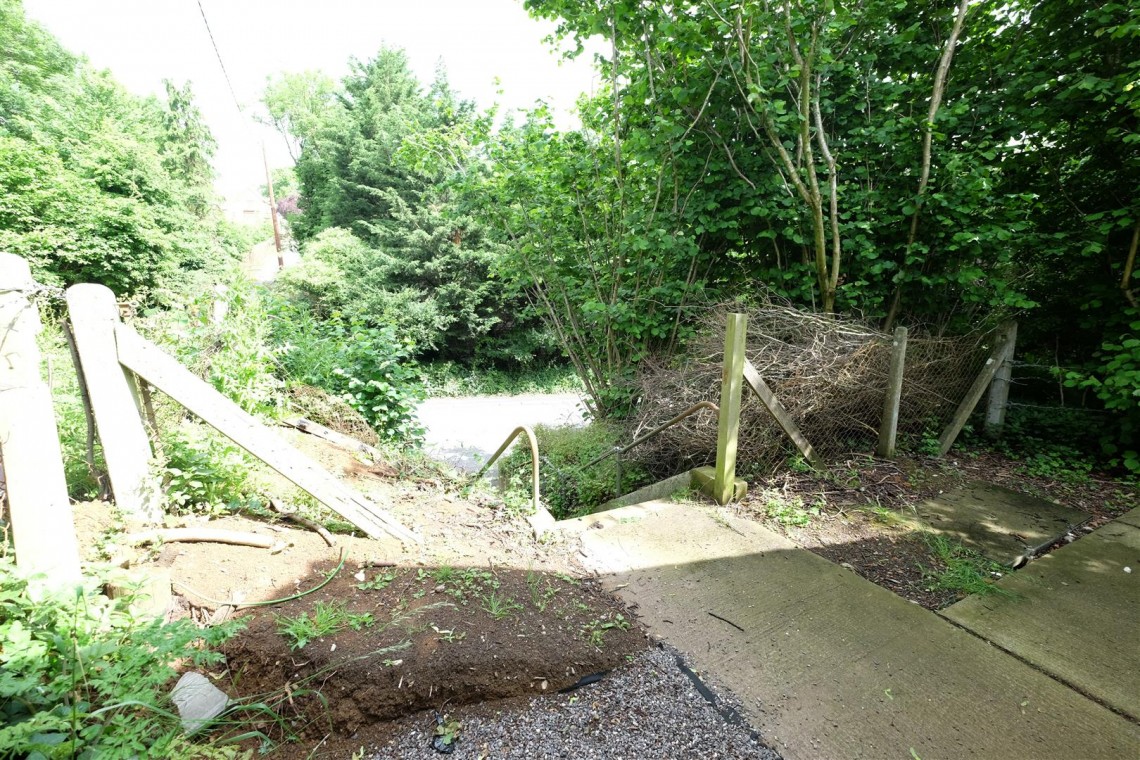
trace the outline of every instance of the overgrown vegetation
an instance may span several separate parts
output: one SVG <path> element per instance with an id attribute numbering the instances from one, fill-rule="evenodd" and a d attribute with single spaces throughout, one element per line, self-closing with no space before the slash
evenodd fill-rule
<path id="1" fill-rule="evenodd" d="M 215 648 L 238 631 L 236 622 L 199 630 L 189 619 L 172 623 L 134 618 L 129 610 L 129 599 L 109 600 L 90 584 L 74 592 L 50 594 L 42 590 L 33 591 L 7 558 L 0 558 L 0 729 L 0 756 L 46 758 L 163 756 L 168 757 L 225 757 L 224 748 L 209 748 L 186 737 L 168 694 L 178 668 L 205 668 L 221 659 Z"/>
<path id="2" fill-rule="evenodd" d="M 980 595 L 999 594 L 1010 595 L 994 582 L 1011 569 L 988 559 L 941 534 L 925 532 L 923 537 L 939 567 L 926 569 L 926 577 L 932 589 L 951 591 L 963 596 L 976 594 Z"/>
<path id="3" fill-rule="evenodd" d="M 538 425 L 534 429 L 540 452 L 542 469 L 542 499 L 555 517 L 563 518 L 586 512 L 617 496 L 633 491 L 651 481 L 650 474 L 643 466 L 628 458 L 621 460 L 613 456 L 595 465 L 584 467 L 592 460 L 629 441 L 623 427 L 613 422 L 596 421 L 584 427 L 554 427 Z M 500 460 L 500 477 L 511 488 L 529 497 L 531 486 L 531 451 L 524 443 L 514 447 L 509 454 Z"/>
<path id="4" fill-rule="evenodd" d="M 190 86 L 166 82 L 165 98 L 141 98 L 130 94 L 110 77 L 63 49 L 51 35 L 25 18 L 19 0 L 1 0 L 0 5 L 0 183 L 0 249 L 25 257 L 38 281 L 57 286 L 89 281 L 104 283 L 125 300 L 169 304 L 181 293 L 210 286 L 226 265 L 242 252 L 239 237 L 222 219 L 214 200 L 210 160 L 215 144 L 194 102 Z"/>

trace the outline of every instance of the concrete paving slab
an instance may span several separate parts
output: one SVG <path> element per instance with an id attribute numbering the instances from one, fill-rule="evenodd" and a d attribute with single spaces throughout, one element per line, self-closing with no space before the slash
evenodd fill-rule
<path id="1" fill-rule="evenodd" d="M 945 617 L 1140 721 L 1140 528 L 1136 524 L 1140 516 L 1140 508 L 1121 518 L 1001 579 L 997 585 L 1015 596 L 970 597 L 941 611 Z"/>
<path id="2" fill-rule="evenodd" d="M 1039 758 L 1140 758 L 1140 727 L 965 631 L 760 526 L 716 510 L 654 502 L 573 521 L 589 564 L 607 574 L 604 581 L 636 609 L 649 630 L 687 653 L 697 668 L 711 673 L 744 700 L 751 720 L 788 760 L 828 758 Z"/>
<path id="3" fill-rule="evenodd" d="M 916 506 L 917 518 L 930 530 L 949 536 L 994 561 L 1009 565 L 1015 565 L 1060 538 L 1071 528 L 1088 520 L 1090 516 L 1084 512 L 988 483 L 972 482 Z"/>

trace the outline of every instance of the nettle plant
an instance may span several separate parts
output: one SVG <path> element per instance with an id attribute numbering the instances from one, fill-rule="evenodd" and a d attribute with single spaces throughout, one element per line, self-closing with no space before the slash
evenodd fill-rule
<path id="1" fill-rule="evenodd" d="M 93 582 L 70 593 L 31 595 L 27 578 L 21 576 L 8 558 L 0 562 L 0 757 L 56 758 L 187 757 L 222 753 L 188 741 L 168 696 L 170 684 L 176 675 L 174 664 L 186 669 L 205 668 L 222 658 L 215 648 L 238 631 L 241 624 L 230 624 L 199 630 L 189 619 L 170 623 L 135 618 L 128 610 L 129 599 L 111 600 L 96 592 Z"/>

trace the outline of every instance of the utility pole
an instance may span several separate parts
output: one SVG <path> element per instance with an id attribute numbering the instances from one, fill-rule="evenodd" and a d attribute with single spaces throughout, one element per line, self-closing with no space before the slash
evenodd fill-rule
<path id="1" fill-rule="evenodd" d="M 271 217 L 274 235 L 274 240 L 277 253 L 279 270 L 284 268 L 284 261 L 274 192 L 266 155 L 265 144 L 262 142 L 263 163 L 265 168 Z"/>

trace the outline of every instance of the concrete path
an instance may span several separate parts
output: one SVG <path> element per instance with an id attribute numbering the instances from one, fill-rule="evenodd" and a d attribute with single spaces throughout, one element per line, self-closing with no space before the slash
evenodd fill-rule
<path id="1" fill-rule="evenodd" d="M 256 244 L 247 255 L 242 265 L 243 272 L 252 280 L 257 283 L 266 284 L 273 282 L 276 278 L 280 268 L 277 251 L 273 239 Z M 287 248 L 280 253 L 286 267 L 293 266 L 300 262 L 300 254 L 295 250 Z"/>
<path id="2" fill-rule="evenodd" d="M 426 429 L 425 450 L 434 457 L 447 462 L 458 469 L 474 472 L 478 470 L 516 426 L 542 424 L 551 426 L 583 424 L 584 403 L 576 393 L 558 394 L 530 394 L 511 396 L 478 396 L 428 399 L 420 405 L 417 411 L 420 422 Z"/>
<path id="3" fill-rule="evenodd" d="M 1002 578 L 997 585 L 1013 595 L 966 598 L 941 612 L 945 617 L 1140 721 L 1140 508 Z"/>
<path id="4" fill-rule="evenodd" d="M 920 504 L 916 509 L 918 519 L 933 531 L 944 534 L 993 560 L 1007 565 L 1018 566 L 1041 550 L 1051 545 L 1073 528 L 1088 520 L 1088 513 L 985 482 L 972 482 Z"/>
<path id="5" fill-rule="evenodd" d="M 653 502 L 562 523 L 567 530 L 579 532 L 587 563 L 607 576 L 604 581 L 636 609 L 649 630 L 687 653 L 695 664 L 740 695 L 762 735 L 790 760 L 854 758 L 937 758 L 1067 759 L 1140 757 L 1140 727 L 944 619 L 798 547 L 764 527 L 705 508 Z"/>

